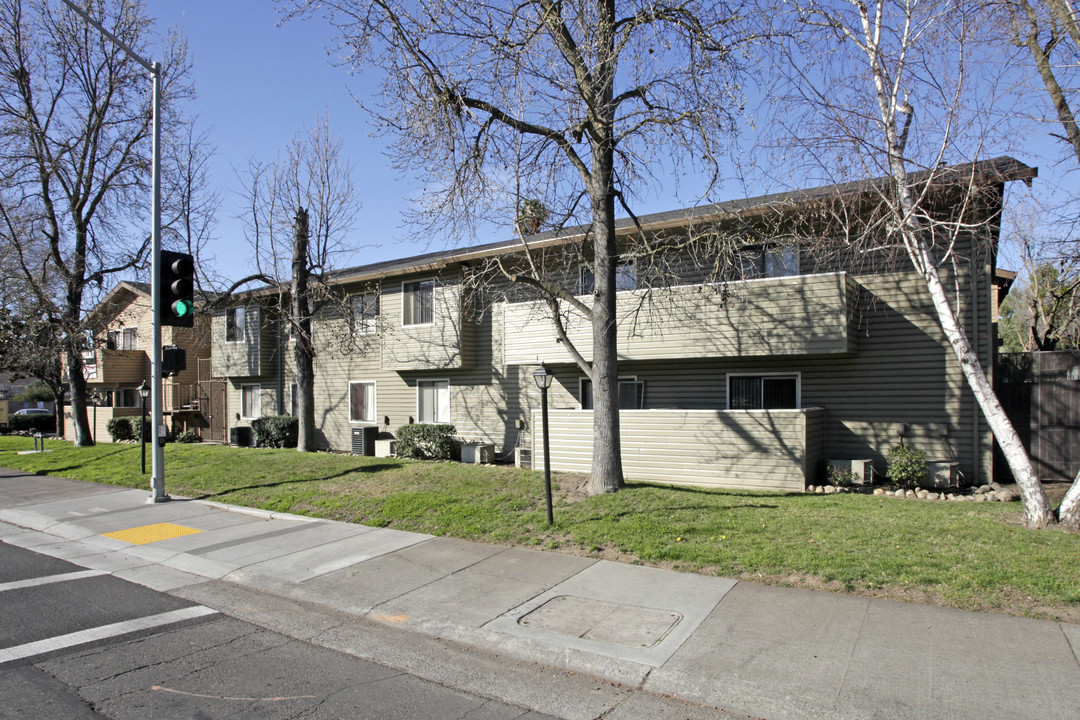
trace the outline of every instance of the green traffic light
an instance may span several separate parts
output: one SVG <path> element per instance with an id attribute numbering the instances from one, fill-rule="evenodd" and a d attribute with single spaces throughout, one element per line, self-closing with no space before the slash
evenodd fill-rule
<path id="1" fill-rule="evenodd" d="M 192 313 L 192 303 L 185 300 L 177 300 L 172 305 L 172 309 L 174 316 L 181 318 L 185 317 Z"/>

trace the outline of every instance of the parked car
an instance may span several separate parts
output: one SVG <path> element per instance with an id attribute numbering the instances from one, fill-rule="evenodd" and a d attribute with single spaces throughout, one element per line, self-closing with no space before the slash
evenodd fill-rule
<path id="1" fill-rule="evenodd" d="M 45 408 L 24 408 L 15 412 L 14 415 L 52 415 L 52 411 Z"/>

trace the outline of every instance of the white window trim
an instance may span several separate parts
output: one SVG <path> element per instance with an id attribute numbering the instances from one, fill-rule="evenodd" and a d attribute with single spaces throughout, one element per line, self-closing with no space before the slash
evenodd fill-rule
<path id="1" fill-rule="evenodd" d="M 583 391 L 583 386 L 586 381 L 591 382 L 591 378 L 585 377 L 578 377 L 577 408 L 579 410 L 584 410 L 581 400 Z M 636 383 L 641 382 L 643 385 L 645 381 L 639 379 L 637 375 L 631 376 L 619 376 L 617 380 L 617 385 L 625 382 L 628 383 Z M 642 394 L 642 404 L 644 404 L 644 391 Z M 642 408 L 632 408 L 635 409 L 644 409 Z"/>
<path id="2" fill-rule="evenodd" d="M 796 407 L 792 409 L 802 409 L 802 401 L 801 394 L 802 390 L 801 371 L 789 372 L 774 372 L 736 372 L 726 373 L 725 378 L 725 401 L 727 410 L 732 410 L 731 406 L 730 379 L 738 377 L 794 377 L 796 381 Z M 755 410 L 745 410 L 745 412 L 758 412 Z"/>
<path id="3" fill-rule="evenodd" d="M 401 282 L 401 315 L 400 320 L 402 328 L 429 327 L 435 325 L 436 305 L 436 292 L 437 284 L 436 279 L 433 275 L 432 277 L 423 278 L 405 281 Z M 405 324 L 406 292 L 406 285 L 421 284 L 426 282 L 431 282 L 432 286 L 432 321 L 427 323 L 417 323 Z"/>
<path id="4" fill-rule="evenodd" d="M 231 308 L 226 310 L 225 321 L 225 342 L 229 344 L 240 344 L 246 342 L 247 332 L 247 306 L 239 308 Z M 240 332 L 240 338 L 235 340 L 228 340 L 229 316 L 231 315 L 235 318 L 235 314 L 238 310 L 243 312 L 244 318 L 243 327 Z"/>
<path id="5" fill-rule="evenodd" d="M 241 390 L 240 407 L 242 420 L 248 420 L 255 419 L 262 417 L 261 398 L 261 383 L 245 383 L 240 386 Z M 243 399 L 244 388 L 255 388 L 256 397 L 258 401 L 258 405 L 257 410 L 260 415 L 249 416 L 244 414 L 245 410 Z"/>
<path id="6" fill-rule="evenodd" d="M 349 381 L 348 386 L 348 406 L 349 422 L 352 424 L 364 424 L 366 425 L 377 424 L 378 420 L 378 413 L 377 396 L 378 392 L 376 380 L 361 380 L 359 381 Z M 363 419 L 355 420 L 352 417 L 352 393 L 351 389 L 354 384 L 366 384 L 372 386 L 371 419 L 367 420 Z"/>
<path id="7" fill-rule="evenodd" d="M 448 424 L 452 423 L 452 407 L 451 384 L 449 378 L 422 378 L 416 380 L 416 420 L 418 424 Z M 446 382 L 447 399 L 446 404 L 448 417 L 442 420 L 438 420 L 433 423 L 420 420 L 420 382 L 429 383 Z"/>

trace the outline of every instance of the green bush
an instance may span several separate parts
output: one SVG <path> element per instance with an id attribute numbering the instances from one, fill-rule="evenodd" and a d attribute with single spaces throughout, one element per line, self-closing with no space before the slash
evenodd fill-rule
<path id="1" fill-rule="evenodd" d="M 448 460 L 453 459 L 456 447 L 453 437 L 456 431 L 455 425 L 447 424 L 411 424 L 399 427 L 396 432 L 397 440 L 397 456 L 402 457 L 435 460 Z"/>
<path id="2" fill-rule="evenodd" d="M 297 447 L 298 425 L 298 418 L 290 415 L 276 415 L 263 417 L 252 420 L 251 425 L 257 445 L 262 447 L 285 448 L 293 448 Z"/>
<path id="3" fill-rule="evenodd" d="M 829 465 L 827 469 L 827 480 L 828 484 L 838 487 L 847 487 L 856 484 L 859 479 L 857 474 L 849 468 Z"/>
<path id="4" fill-rule="evenodd" d="M 929 476 L 925 452 L 902 445 L 891 448 L 887 458 L 887 476 L 896 484 L 904 488 L 911 488 L 925 484 Z"/>
<path id="5" fill-rule="evenodd" d="M 51 401 L 56 398 L 51 387 L 43 381 L 38 380 L 32 383 L 21 392 L 10 399 L 24 402 L 29 401 Z"/>
<path id="6" fill-rule="evenodd" d="M 183 444 L 198 443 L 202 441 L 202 439 L 195 429 L 188 429 L 178 434 L 175 440 L 178 443 Z"/>
<path id="7" fill-rule="evenodd" d="M 136 438 L 131 418 L 127 417 L 113 417 L 106 423 L 106 430 L 112 438 L 114 442 L 132 440 Z"/>
<path id="8" fill-rule="evenodd" d="M 56 424 L 55 415 L 51 414 L 18 415 L 14 414 L 9 415 L 9 426 L 12 431 L 23 431 L 33 433 L 55 433 L 56 429 Z"/>
<path id="9" fill-rule="evenodd" d="M 147 416 L 145 426 L 141 415 L 130 418 L 132 426 L 132 439 L 144 439 L 148 442 L 152 442 L 152 421 Z"/>

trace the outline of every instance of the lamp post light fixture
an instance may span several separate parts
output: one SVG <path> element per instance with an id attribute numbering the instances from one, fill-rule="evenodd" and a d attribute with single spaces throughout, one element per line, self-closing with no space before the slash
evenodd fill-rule
<path id="1" fill-rule="evenodd" d="M 541 363 L 540 368 L 533 373 L 533 378 L 541 392 L 544 469 L 546 500 L 547 523 L 550 527 L 553 523 L 552 493 L 551 486 L 549 428 L 547 392 L 551 385 L 554 375 L 547 369 L 545 364 Z"/>
<path id="2" fill-rule="evenodd" d="M 151 392 L 144 379 L 138 390 L 141 400 L 140 432 L 141 450 L 141 468 L 142 474 L 146 474 L 146 433 L 147 429 L 146 424 L 146 401 Z"/>

